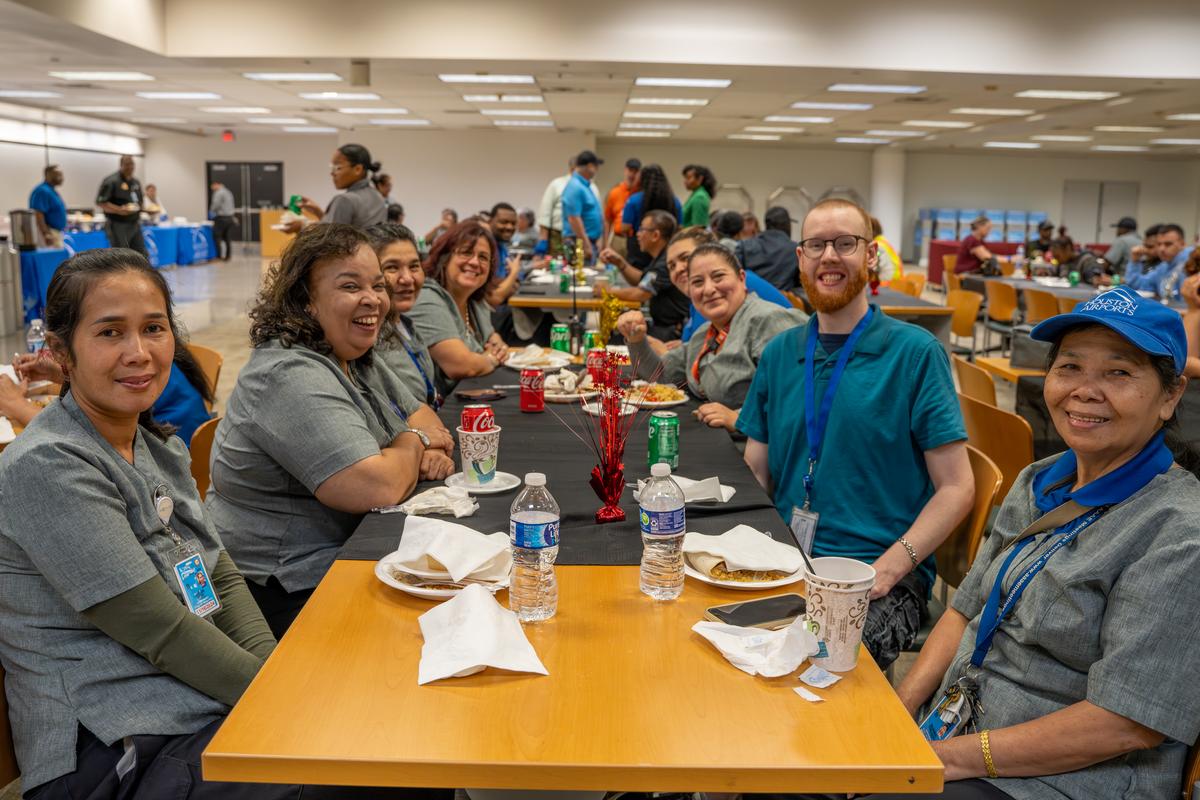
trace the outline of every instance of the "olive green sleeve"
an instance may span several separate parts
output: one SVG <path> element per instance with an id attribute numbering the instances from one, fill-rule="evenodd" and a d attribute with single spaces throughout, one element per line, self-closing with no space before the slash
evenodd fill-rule
<path id="1" fill-rule="evenodd" d="M 221 605 L 220 609 L 214 613 L 212 618 L 217 627 L 235 643 L 264 661 L 274 649 L 276 641 L 257 604 L 250 593 L 243 577 L 227 551 L 221 550 L 211 578 Z"/>
<path id="2" fill-rule="evenodd" d="M 216 626 L 190 612 L 169 588 L 161 576 L 156 576 L 132 588 L 83 611 L 83 616 L 104 633 L 140 655 L 157 668 L 199 691 L 232 707 L 245 690 L 263 663 L 262 658 L 242 648 Z"/>

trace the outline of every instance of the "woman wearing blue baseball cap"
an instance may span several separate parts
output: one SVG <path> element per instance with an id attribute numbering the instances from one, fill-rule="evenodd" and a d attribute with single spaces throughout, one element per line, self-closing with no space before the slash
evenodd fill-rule
<path id="1" fill-rule="evenodd" d="M 1200 481 L 1179 463 L 1194 463 L 1191 454 L 1173 454 L 1165 440 L 1185 386 L 1186 339 L 1179 313 L 1120 286 L 1096 297 L 1072 313 L 1048 319 L 1033 329 L 1033 337 L 1053 344 L 1043 395 L 1057 429 L 1070 450 L 1027 467 L 1017 479 L 969 573 L 897 691 L 945 765 L 946 789 L 939 797 L 963 800 L 1141 798 L 1178 797 L 1187 750 L 1200 731 L 1200 632 L 1195 619 L 1200 612 Z"/>

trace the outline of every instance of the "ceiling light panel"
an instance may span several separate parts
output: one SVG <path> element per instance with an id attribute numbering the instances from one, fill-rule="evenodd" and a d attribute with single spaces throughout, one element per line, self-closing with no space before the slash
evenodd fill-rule
<path id="1" fill-rule="evenodd" d="M 813 102 L 802 101 L 792 103 L 790 107 L 793 109 L 812 110 L 860 111 L 871 110 L 874 106 L 868 103 Z"/>
<path id="2" fill-rule="evenodd" d="M 492 124 L 502 127 L 520 127 L 543 128 L 550 128 L 554 127 L 554 123 L 549 120 L 508 119 L 495 119 Z"/>
<path id="3" fill-rule="evenodd" d="M 674 87 L 701 88 L 726 88 L 731 85 L 732 81 L 728 79 L 706 79 L 684 78 L 654 77 L 637 77 L 634 85 L 641 86 Z"/>
<path id="4" fill-rule="evenodd" d="M 529 75 L 507 74 L 439 74 L 438 77 L 442 82 L 451 83 L 498 84 L 531 84 L 535 82 L 533 76 Z"/>
<path id="5" fill-rule="evenodd" d="M 199 91 L 195 92 L 181 91 L 162 91 L 160 92 L 137 92 L 136 95 L 141 98 L 153 100 L 220 100 L 222 95 L 212 92 Z"/>
<path id="6" fill-rule="evenodd" d="M 339 82 L 343 80 L 340 75 L 334 73 L 312 72 L 248 72 L 241 74 L 247 79 L 259 81 L 290 82 Z"/>
<path id="7" fill-rule="evenodd" d="M 296 117 L 280 117 L 268 116 L 266 117 L 251 117 L 247 118 L 248 122 L 256 124 L 296 125 L 306 125 L 308 121 L 304 118 Z"/>
<path id="8" fill-rule="evenodd" d="M 271 110 L 265 107 L 249 106 L 215 106 L 213 107 L 201 107 L 199 110 L 206 113 L 223 114 L 243 114 L 256 115 L 269 114 Z"/>
<path id="9" fill-rule="evenodd" d="M 1041 148 L 1041 144 L 1034 142 L 1018 142 L 996 141 L 989 141 L 984 143 L 984 148 L 1003 149 L 1020 149 L 1029 150 Z"/>
<path id="10" fill-rule="evenodd" d="M 886 137 L 890 138 L 897 137 L 922 137 L 927 135 L 927 132 L 921 131 L 872 129 L 865 132 L 869 137 Z"/>
<path id="11" fill-rule="evenodd" d="M 631 105 L 656 105 L 679 106 L 694 106 L 699 107 L 706 106 L 710 101 L 702 98 L 679 98 L 657 97 L 630 97 L 627 102 Z"/>
<path id="12" fill-rule="evenodd" d="M 185 123 L 187 119 L 180 117 L 136 117 L 130 121 L 141 124 L 176 124 Z"/>
<path id="13" fill-rule="evenodd" d="M 1163 132 L 1165 128 L 1154 126 L 1111 126 L 1104 125 L 1100 126 L 1096 126 L 1092 129 L 1098 132 L 1117 133 L 1156 133 Z"/>
<path id="14" fill-rule="evenodd" d="M 332 127 L 308 126 L 286 126 L 281 129 L 285 132 L 294 133 L 319 134 L 333 134 L 338 132 L 338 128 Z"/>
<path id="15" fill-rule="evenodd" d="M 550 111 L 543 109 L 517 109 L 495 108 L 480 109 L 480 113 L 489 116 L 520 117 L 550 117 Z"/>
<path id="16" fill-rule="evenodd" d="M 1150 140 L 1152 144 L 1158 145 L 1181 146 L 1191 146 L 1200 145 L 1200 139 L 1192 138 L 1162 138 Z"/>
<path id="17" fill-rule="evenodd" d="M 1031 137 L 1033 140 L 1045 142 L 1072 143 L 1082 143 L 1092 141 L 1094 137 L 1085 135 L 1059 135 L 1047 134 L 1045 135 L 1035 135 Z"/>
<path id="18" fill-rule="evenodd" d="M 631 129 L 660 130 L 676 130 L 680 128 L 680 124 L 670 123 L 625 122 L 622 122 L 618 124 L 620 128 Z"/>
<path id="19" fill-rule="evenodd" d="M 1090 148 L 1092 151 L 1105 152 L 1144 152 L 1150 149 L 1146 146 L 1116 145 L 1095 145 Z"/>
<path id="20" fill-rule="evenodd" d="M 1120 92 L 1101 91 L 1053 90 L 1035 89 L 1019 91 L 1014 96 L 1021 98 L 1034 99 L 1046 99 L 1079 100 L 1083 101 L 1092 100 L 1108 100 L 1119 96 Z"/>
<path id="21" fill-rule="evenodd" d="M 837 137 L 835 140 L 836 143 L 850 144 L 858 144 L 875 145 L 888 144 L 889 140 L 880 138 L 868 137 Z"/>
<path id="22" fill-rule="evenodd" d="M 964 115 L 993 116 L 1027 116 L 1035 112 L 1031 109 L 992 108 L 972 107 L 953 108 L 949 113 Z"/>
<path id="23" fill-rule="evenodd" d="M 383 115 L 394 114 L 409 114 L 409 109 L 399 107 L 389 108 L 367 107 L 346 107 L 337 109 L 338 113 L 353 115 L 379 114 Z"/>
<path id="24" fill-rule="evenodd" d="M 0 98 L 42 99 L 62 97 L 62 94 L 57 92 L 36 90 L 0 90 Z"/>
<path id="25" fill-rule="evenodd" d="M 381 99 L 379 94 L 371 92 L 349 92 L 327 91 L 325 92 L 314 92 L 300 93 L 298 96 L 303 99 L 310 100 L 328 100 L 351 101 L 375 101 Z"/>
<path id="26" fill-rule="evenodd" d="M 640 119 L 664 119 L 689 120 L 693 118 L 693 114 L 684 112 L 653 112 L 631 111 L 624 111 L 623 116 L 627 118 Z"/>
<path id="27" fill-rule="evenodd" d="M 905 126 L 918 127 L 954 129 L 964 129 L 973 127 L 974 123 L 968 122 L 944 120 L 907 120 L 900 123 Z"/>
<path id="28" fill-rule="evenodd" d="M 370 124 L 378 126 L 397 126 L 420 127 L 429 126 L 432 124 L 429 120 L 417 118 L 381 118 L 379 119 L 373 119 L 369 120 Z"/>
<path id="29" fill-rule="evenodd" d="M 1166 116 L 1166 119 L 1174 121 L 1200 121 L 1200 113 L 1179 113 Z"/>
<path id="30" fill-rule="evenodd" d="M 78 105 L 76 106 L 64 106 L 61 110 L 78 113 L 127 113 L 132 111 L 132 108 L 124 106 L 96 105 Z"/>
<path id="31" fill-rule="evenodd" d="M 667 138 L 671 135 L 669 132 L 655 131 L 641 131 L 619 130 L 614 134 L 619 137 L 655 138 Z"/>
<path id="32" fill-rule="evenodd" d="M 827 91 L 836 92 L 867 93 L 906 94 L 917 94 L 926 91 L 927 86 L 909 85 L 842 83 L 836 83 L 827 87 Z"/>
<path id="33" fill-rule="evenodd" d="M 726 138 L 737 140 L 766 141 L 780 141 L 782 137 L 780 135 L 758 134 L 729 134 Z"/>
<path id="34" fill-rule="evenodd" d="M 743 129 L 747 132 L 764 133 L 803 133 L 805 129 L 800 127 L 776 126 L 748 126 Z"/>
<path id="35" fill-rule="evenodd" d="M 69 81 L 98 81 L 109 82 L 132 81 L 152 81 L 156 79 L 152 76 L 141 72 L 125 71 L 52 71 L 47 74 L 53 77 Z"/>
<path id="36" fill-rule="evenodd" d="M 826 124 L 834 122 L 832 117 L 816 116 L 776 115 L 770 115 L 763 118 L 765 122 L 791 123 L 806 124 Z"/>

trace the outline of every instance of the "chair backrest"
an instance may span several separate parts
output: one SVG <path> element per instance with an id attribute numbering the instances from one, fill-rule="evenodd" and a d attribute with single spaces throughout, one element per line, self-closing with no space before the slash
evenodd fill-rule
<path id="1" fill-rule="evenodd" d="M 1062 296 L 1057 296 L 1058 310 L 1059 315 L 1073 312 L 1076 306 L 1083 301 L 1068 297 Z"/>
<path id="2" fill-rule="evenodd" d="M 207 421 L 196 429 L 190 443 L 191 469 L 201 500 L 205 499 L 210 481 L 210 456 L 216 429 L 221 418 L 217 417 Z"/>
<path id="3" fill-rule="evenodd" d="M 937 549 L 935 554 L 938 575 L 949 587 L 958 588 L 973 562 L 981 543 L 988 518 L 1003 479 L 1000 469 L 995 463 L 977 448 L 967 444 L 967 449 L 974 481 L 975 495 L 972 509 L 953 532 Z"/>
<path id="4" fill-rule="evenodd" d="M 944 277 L 952 275 L 959 278 L 955 271 L 957 263 L 957 254 L 950 253 L 952 254 L 944 254 L 942 257 L 943 269 L 943 275 Z M 950 286 L 946 285 L 950 288 L 955 288 Z"/>
<path id="5" fill-rule="evenodd" d="M 998 265 L 1002 276 L 1010 276 L 1014 274 L 1015 270 L 1015 265 L 1011 259 L 1003 258 L 998 258 Z"/>
<path id="6" fill-rule="evenodd" d="M 943 274 L 943 283 L 944 287 L 947 291 L 962 290 L 962 277 L 950 270 L 946 270 Z M 946 256 L 943 258 L 949 258 L 952 256 Z"/>
<path id="7" fill-rule="evenodd" d="M 1018 307 L 1017 290 L 1010 284 L 997 280 L 985 280 L 988 317 L 994 321 L 1012 323 Z"/>
<path id="8" fill-rule="evenodd" d="M 223 364 L 223 357 L 218 351 L 205 346 L 192 343 L 188 343 L 187 348 L 197 363 L 209 384 L 209 388 L 214 395 L 216 394 L 221 368 Z M 208 409 L 211 411 L 211 403 L 207 403 Z"/>
<path id="9" fill-rule="evenodd" d="M 912 296 L 916 297 L 920 297 L 926 284 L 927 279 L 925 275 L 920 273 L 910 273 L 905 276 L 907 281 L 913 285 L 913 289 Z"/>
<path id="10" fill-rule="evenodd" d="M 911 275 L 906 275 L 893 278 L 889 285 L 892 290 L 902 293 L 911 295 L 911 288 L 912 284 L 910 279 Z"/>
<path id="11" fill-rule="evenodd" d="M 948 291 L 946 298 L 947 306 L 953 308 L 951 331 L 955 336 L 964 337 L 973 337 L 976 321 L 984 298 L 980 293 L 968 290 L 957 289 Z"/>
<path id="12" fill-rule="evenodd" d="M 10 723 L 8 713 L 7 699 L 4 690 L 4 670 L 0 666 L 0 789 L 19 777 L 19 770 L 16 760 Z"/>
<path id="13" fill-rule="evenodd" d="M 1059 299 L 1056 295 L 1043 290 L 1027 289 L 1023 292 L 1025 303 L 1025 309 L 1024 322 L 1034 324 L 1059 314 Z"/>
<path id="14" fill-rule="evenodd" d="M 809 314 L 813 314 L 814 310 L 806 299 L 789 291 L 784 290 L 784 294 L 787 298 L 794 308 L 802 310 Z"/>
<path id="15" fill-rule="evenodd" d="M 1033 433 L 1029 422 L 1020 416 L 967 396 L 959 392 L 959 399 L 969 443 L 980 450 L 998 465 L 1003 475 L 1003 483 L 995 501 L 997 505 L 1004 499 L 1020 471 L 1033 462 Z"/>
<path id="16" fill-rule="evenodd" d="M 1182 786 L 1182 793 L 1184 800 L 1190 800 L 1193 796 L 1193 788 L 1200 779 L 1200 742 L 1190 747 L 1185 764 L 1184 778 Z"/>
<path id="17" fill-rule="evenodd" d="M 993 406 L 997 406 L 995 384 L 990 373 L 975 364 L 970 362 L 958 355 L 953 355 L 952 360 L 959 385 L 959 390 L 965 395 Z"/>

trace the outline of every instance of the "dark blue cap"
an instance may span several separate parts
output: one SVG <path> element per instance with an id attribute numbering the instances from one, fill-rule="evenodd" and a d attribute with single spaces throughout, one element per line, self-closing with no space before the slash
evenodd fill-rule
<path id="1" fill-rule="evenodd" d="M 1119 334 L 1140 350 L 1152 355 L 1171 357 L 1178 373 L 1183 372 L 1187 356 L 1187 342 L 1181 316 L 1178 312 L 1152 299 L 1144 298 L 1127 286 L 1117 286 L 1078 306 L 1073 312 L 1052 317 L 1035 326 L 1030 334 L 1033 339 L 1054 342 L 1070 327 L 1082 324 L 1098 324 L 1109 328 Z"/>

